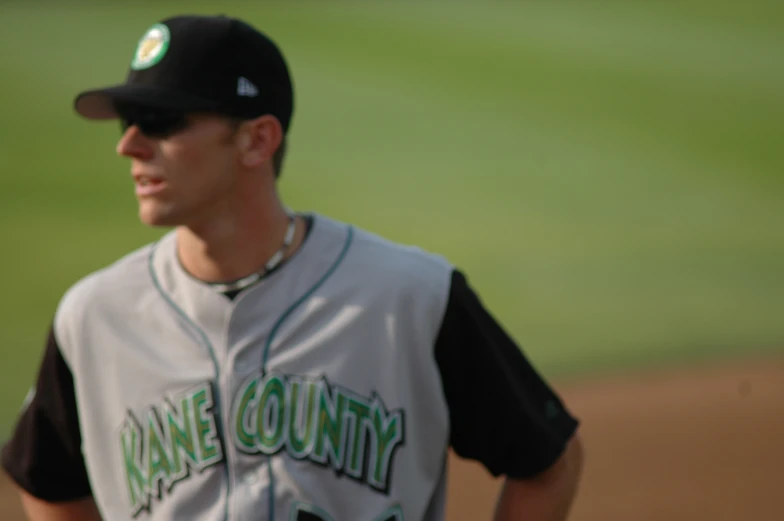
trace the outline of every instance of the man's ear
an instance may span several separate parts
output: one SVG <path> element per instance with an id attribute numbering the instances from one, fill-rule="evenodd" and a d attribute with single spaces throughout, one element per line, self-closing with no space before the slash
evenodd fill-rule
<path id="1" fill-rule="evenodd" d="M 270 115 L 265 115 L 258 118 L 245 122 L 238 131 L 237 144 L 240 154 L 240 163 L 247 168 L 256 168 L 268 161 L 272 161 L 275 152 L 280 145 L 283 137 L 282 127 L 278 119 Z"/>
<path id="2" fill-rule="evenodd" d="M 246 153 L 250 152 L 250 149 L 252 145 L 252 135 L 248 132 L 240 132 L 237 138 L 239 147 L 242 153 Z"/>

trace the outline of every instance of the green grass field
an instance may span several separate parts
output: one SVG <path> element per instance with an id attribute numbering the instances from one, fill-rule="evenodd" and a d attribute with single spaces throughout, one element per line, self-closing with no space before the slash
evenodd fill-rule
<path id="1" fill-rule="evenodd" d="M 227 2 L 219 9 L 211 2 L 106 3 L 90 2 L 5 2 L 0 5 L 0 170 L 0 240 L 5 283 L 0 304 L 0 438 L 4 435 L 34 375 L 48 324 L 61 293 L 79 278 L 161 234 L 138 224 L 127 163 L 115 155 L 118 126 L 82 122 L 72 113 L 72 98 L 80 89 L 122 81 L 137 39 L 157 19 L 179 12 L 223 12 L 244 17 L 269 32 L 285 48 L 296 81 L 297 106 L 282 191 L 290 206 L 327 213 L 395 239 L 445 254 L 467 272 L 485 300 L 548 376 L 784 348 L 784 23 L 779 2 L 757 0 L 731 5 L 692 0 L 684 2 Z"/>

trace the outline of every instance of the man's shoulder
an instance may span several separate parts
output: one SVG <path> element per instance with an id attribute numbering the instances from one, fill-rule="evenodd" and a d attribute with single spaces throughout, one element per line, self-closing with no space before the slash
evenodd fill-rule
<path id="1" fill-rule="evenodd" d="M 137 290 L 143 287 L 149 279 L 149 259 L 153 244 L 146 244 L 127 253 L 109 264 L 87 274 L 75 282 L 65 291 L 58 305 L 57 314 L 60 317 L 76 313 L 84 313 L 90 308 L 105 306 L 109 301 L 122 299 L 127 296 L 129 291 Z"/>
<path id="2" fill-rule="evenodd" d="M 421 246 L 393 239 L 363 227 L 320 216 L 319 224 L 337 234 L 342 233 L 338 230 L 351 230 L 351 243 L 345 261 L 346 266 L 355 277 L 406 285 L 410 284 L 422 287 L 432 287 L 441 291 L 451 276 L 454 266 L 446 256 L 429 250 Z"/>

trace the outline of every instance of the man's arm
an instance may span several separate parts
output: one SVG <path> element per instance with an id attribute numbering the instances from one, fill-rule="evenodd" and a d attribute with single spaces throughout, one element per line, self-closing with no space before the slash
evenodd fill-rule
<path id="1" fill-rule="evenodd" d="M 1 465 L 20 493 L 22 505 L 30 521 L 69 521 L 74 520 L 101 521 L 94 503 L 81 447 L 81 434 L 78 417 L 73 376 L 59 349 L 55 333 L 51 328 L 38 372 L 36 384 L 29 394 L 11 437 L 2 449 Z"/>
<path id="2" fill-rule="evenodd" d="M 506 478 L 496 509 L 496 521 L 524 520 L 529 521 L 563 521 L 571 508 L 582 469 L 583 447 L 578 434 L 578 421 L 567 409 L 561 399 L 525 356 L 522 350 L 485 307 L 459 271 L 453 272 L 449 298 L 435 346 L 435 354 L 449 411 L 450 429 L 450 445 L 458 456 L 480 462 L 493 476 Z"/>
<path id="3" fill-rule="evenodd" d="M 520 479 L 506 478 L 498 499 L 494 521 L 565 521 L 571 509 L 577 490 L 583 467 L 583 448 L 581 439 L 576 434 L 568 444 L 564 452 L 555 464 L 537 476 L 529 479 Z"/>
<path id="4" fill-rule="evenodd" d="M 23 509 L 29 521 L 102 521 L 101 517 L 95 503 L 91 498 L 85 499 L 54 503 L 46 502 L 31 495 L 22 489 L 18 489 L 21 497 Z"/>

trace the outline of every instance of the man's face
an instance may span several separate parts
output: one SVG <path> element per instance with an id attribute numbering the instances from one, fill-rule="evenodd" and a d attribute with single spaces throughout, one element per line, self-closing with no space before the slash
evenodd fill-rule
<path id="1" fill-rule="evenodd" d="M 131 169 L 139 205 L 139 216 L 142 222 L 150 226 L 193 226 L 215 217 L 230 208 L 236 191 L 237 169 L 237 147 L 234 140 L 234 129 L 226 118 L 214 115 L 190 114 L 135 107 L 124 107 L 119 110 L 124 132 L 117 146 L 117 153 L 131 160 Z"/>

